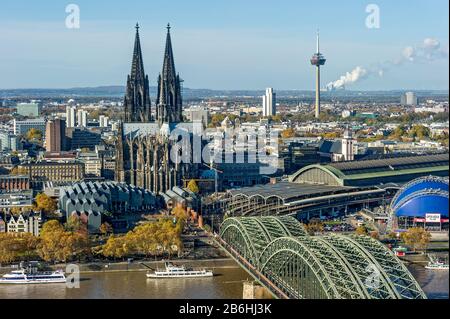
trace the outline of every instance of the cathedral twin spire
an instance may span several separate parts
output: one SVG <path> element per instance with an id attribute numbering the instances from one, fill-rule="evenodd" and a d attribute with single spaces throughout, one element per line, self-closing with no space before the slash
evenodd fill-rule
<path id="1" fill-rule="evenodd" d="M 156 105 L 155 116 L 154 120 L 161 124 L 164 123 L 177 123 L 182 121 L 182 112 L 181 81 L 179 75 L 176 74 L 170 34 L 170 24 L 167 27 L 167 38 L 162 71 L 158 78 L 158 85 Z M 137 23 L 136 28 L 136 36 L 133 55 L 131 72 L 127 80 L 127 85 L 124 103 L 125 111 L 125 122 L 138 122 L 145 123 L 152 122 L 151 111 L 151 104 L 149 92 L 149 85 L 148 76 L 145 75 L 139 35 L 139 26 Z"/>

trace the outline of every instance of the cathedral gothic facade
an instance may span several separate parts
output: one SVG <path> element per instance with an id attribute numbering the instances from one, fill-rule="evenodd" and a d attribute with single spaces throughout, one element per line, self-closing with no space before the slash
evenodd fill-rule
<path id="1" fill-rule="evenodd" d="M 170 25 L 167 26 L 167 36 L 162 71 L 158 77 L 158 86 L 154 115 L 151 114 L 152 106 L 150 98 L 148 75 L 145 75 L 139 33 L 139 26 L 136 24 L 136 35 L 132 63 L 131 72 L 127 79 L 127 84 L 124 102 L 124 121 L 120 124 L 116 146 L 116 181 L 123 182 L 150 190 L 155 193 L 165 192 L 175 186 L 183 186 L 183 181 L 195 177 L 197 173 L 196 166 L 190 163 L 180 162 L 171 160 L 171 152 L 179 154 L 179 141 L 170 137 L 170 132 L 175 128 L 185 130 L 192 138 L 192 131 L 190 123 L 183 123 L 182 111 L 181 80 L 175 69 L 170 30 Z"/>

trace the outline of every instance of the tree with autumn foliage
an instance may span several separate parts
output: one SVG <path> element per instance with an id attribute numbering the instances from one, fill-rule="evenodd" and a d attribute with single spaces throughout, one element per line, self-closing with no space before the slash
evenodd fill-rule
<path id="1" fill-rule="evenodd" d="M 104 235 L 111 234 L 113 231 L 113 227 L 107 222 L 105 222 L 101 224 L 99 228 L 100 233 Z"/>
<path id="2" fill-rule="evenodd" d="M 25 135 L 25 138 L 30 142 L 41 142 L 43 135 L 42 131 L 35 128 L 30 128 Z"/>
<path id="3" fill-rule="evenodd" d="M 46 261 L 59 261 L 64 262 L 79 257 L 88 252 L 89 244 L 87 233 L 81 228 L 68 231 L 56 220 L 50 220 L 43 225 L 40 236 L 40 241 L 37 248 L 37 252 L 42 259 Z"/>
<path id="4" fill-rule="evenodd" d="M 295 130 L 292 128 L 288 128 L 284 130 L 281 133 L 281 137 L 285 139 L 295 137 Z"/>
<path id="5" fill-rule="evenodd" d="M 421 250 L 426 250 L 431 239 L 431 234 L 424 229 L 419 227 L 414 227 L 409 229 L 405 232 L 401 234 L 401 238 L 405 244 L 406 245 L 412 248 L 414 252 L 418 249 Z"/>
<path id="6" fill-rule="evenodd" d="M 368 230 L 366 226 L 362 225 L 360 226 L 358 226 L 355 231 L 356 234 L 361 236 L 368 235 Z"/>
<path id="7" fill-rule="evenodd" d="M 317 233 L 323 232 L 324 228 L 323 224 L 320 220 L 316 219 L 312 219 L 305 227 L 309 235 L 313 235 Z"/>
<path id="8" fill-rule="evenodd" d="M 29 233 L 0 233 L 0 263 L 9 263 L 20 260 L 28 260 L 35 257 L 36 253 L 35 251 L 39 241 L 39 238 Z"/>
<path id="9" fill-rule="evenodd" d="M 161 219 L 156 222 L 150 222 L 138 226 L 124 235 L 119 236 L 111 235 L 105 244 L 99 247 L 95 248 L 96 253 L 102 254 L 103 256 L 113 258 L 122 258 L 133 255 L 142 255 L 147 257 L 167 254 L 170 258 L 171 254 L 180 250 L 182 246 L 182 242 L 181 238 L 182 228 L 184 218 L 180 215 L 175 224 L 172 219 Z"/>
<path id="10" fill-rule="evenodd" d="M 196 181 L 194 180 L 190 180 L 187 186 L 187 188 L 191 191 L 196 194 L 199 193 L 200 190 Z"/>
<path id="11" fill-rule="evenodd" d="M 39 193 L 35 198 L 34 209 L 39 211 L 43 211 L 46 215 L 54 215 L 57 209 L 57 204 L 56 200 L 55 200 L 44 193 Z"/>

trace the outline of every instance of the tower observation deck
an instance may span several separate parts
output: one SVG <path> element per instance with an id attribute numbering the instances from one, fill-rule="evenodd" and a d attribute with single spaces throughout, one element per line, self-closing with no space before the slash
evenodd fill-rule
<path id="1" fill-rule="evenodd" d="M 326 61 L 325 57 L 320 53 L 320 47 L 319 32 L 317 32 L 317 48 L 316 52 L 312 57 L 310 61 L 313 66 L 316 66 L 316 98 L 315 113 L 315 117 L 319 119 L 320 113 L 320 66 L 321 66 L 325 65 Z"/>

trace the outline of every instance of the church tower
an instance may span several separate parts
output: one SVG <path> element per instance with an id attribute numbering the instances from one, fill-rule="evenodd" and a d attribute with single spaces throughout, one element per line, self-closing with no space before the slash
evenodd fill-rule
<path id="1" fill-rule="evenodd" d="M 156 106 L 156 119 L 160 125 L 164 123 L 177 123 L 182 122 L 182 113 L 181 80 L 178 74 L 176 73 L 172 47 L 170 30 L 171 28 L 169 23 L 167 29 L 167 34 L 163 65 L 162 71 L 158 78 L 158 86 Z"/>
<path id="2" fill-rule="evenodd" d="M 352 131 L 347 127 L 345 131 L 344 132 L 343 138 L 341 142 L 342 144 L 342 153 L 344 161 L 353 161 L 354 159 L 354 150 L 353 152 L 354 140 L 352 135 Z"/>
<path id="3" fill-rule="evenodd" d="M 125 115 L 124 122 L 133 123 L 139 122 L 140 123 L 147 123 L 151 121 L 151 104 L 149 92 L 149 84 L 148 75 L 145 75 L 139 33 L 139 25 L 136 23 L 136 33 L 131 72 L 127 79 L 126 92 L 124 101 Z"/>

